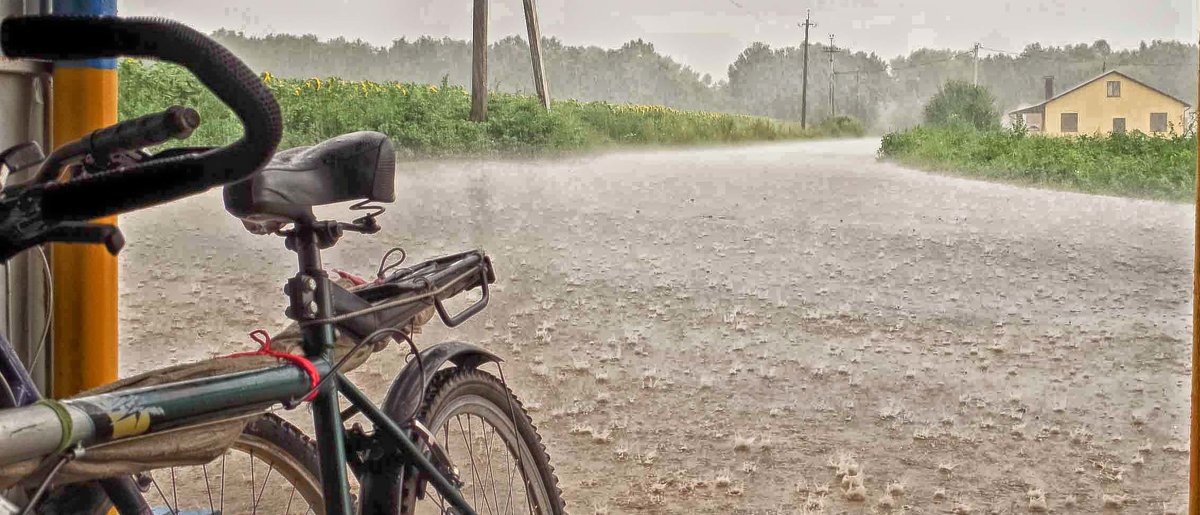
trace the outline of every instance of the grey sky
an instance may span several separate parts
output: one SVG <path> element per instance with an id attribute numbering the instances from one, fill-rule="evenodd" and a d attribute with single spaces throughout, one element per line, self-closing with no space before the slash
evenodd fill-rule
<path id="1" fill-rule="evenodd" d="M 566 43 L 615 47 L 630 39 L 642 38 L 695 70 L 723 78 L 726 68 L 749 43 L 760 40 L 773 46 L 796 45 L 803 37 L 796 24 L 810 7 L 816 26 L 812 37 L 824 42 L 832 32 L 839 46 L 874 52 L 889 58 L 923 46 L 967 49 L 976 41 L 993 48 L 1019 52 L 1027 43 L 1064 44 L 1106 39 L 1116 48 L 1132 47 L 1142 40 L 1165 39 L 1195 40 L 1198 24 L 1195 0 L 778 0 L 538 0 L 544 35 L 558 37 Z M 471 0 L 170 0 L 119 0 L 119 10 L 125 15 L 159 15 L 179 19 L 206 31 L 222 27 L 258 34 L 281 32 L 364 40 L 382 46 L 401 36 L 469 37 Z M 520 0 L 492 0 L 492 36 L 524 33 Z"/>

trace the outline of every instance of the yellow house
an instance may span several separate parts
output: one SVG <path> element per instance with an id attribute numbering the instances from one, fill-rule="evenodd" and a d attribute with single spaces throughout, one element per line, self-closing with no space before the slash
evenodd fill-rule
<path id="1" fill-rule="evenodd" d="M 1102 74 L 1056 95 L 1053 86 L 1053 77 L 1046 77 L 1046 100 L 1035 105 L 1011 111 L 1009 115 L 1015 119 L 1021 119 L 1031 132 L 1039 132 L 1049 135 L 1099 134 L 1137 130 L 1147 134 L 1165 134 L 1173 131 L 1179 133 L 1186 122 L 1185 117 L 1190 104 L 1115 70 Z"/>

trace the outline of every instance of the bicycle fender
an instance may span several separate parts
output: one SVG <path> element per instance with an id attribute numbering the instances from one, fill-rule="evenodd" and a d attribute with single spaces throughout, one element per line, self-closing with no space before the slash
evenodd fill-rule
<path id="1" fill-rule="evenodd" d="M 423 366 L 423 375 L 416 359 L 410 360 L 392 383 L 382 406 L 385 413 L 399 423 L 407 422 L 399 418 L 406 418 L 413 414 L 423 400 L 422 396 L 427 389 L 435 373 L 448 362 L 456 366 L 472 369 L 489 362 L 498 364 L 503 361 L 500 357 L 478 346 L 462 342 L 453 341 L 437 344 L 420 352 L 420 362 Z"/>

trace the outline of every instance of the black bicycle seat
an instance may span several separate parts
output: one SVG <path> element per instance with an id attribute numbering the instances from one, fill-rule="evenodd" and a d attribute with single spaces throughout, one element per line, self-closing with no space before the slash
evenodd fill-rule
<path id="1" fill-rule="evenodd" d="M 249 222 L 287 222 L 312 219 L 312 207 L 354 200 L 394 202 L 395 153 L 388 136 L 377 132 L 364 131 L 340 135 L 313 146 L 297 147 L 276 153 L 270 162 L 258 173 L 246 180 L 225 186 L 224 197 L 227 211 Z"/>

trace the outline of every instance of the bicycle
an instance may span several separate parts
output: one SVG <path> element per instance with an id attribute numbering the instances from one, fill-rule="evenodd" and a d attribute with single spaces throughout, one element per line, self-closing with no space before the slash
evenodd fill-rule
<path id="1" fill-rule="evenodd" d="M 152 513 L 147 493 L 157 490 L 171 514 L 197 508 L 170 502 L 151 470 L 200 465 L 206 487 L 213 481 L 206 460 L 221 457 L 221 508 L 208 489 L 208 512 L 225 513 L 225 468 L 232 449 L 249 455 L 251 510 L 258 511 L 263 497 L 284 491 L 257 485 L 254 467 L 256 456 L 291 484 L 286 513 L 298 496 L 311 512 L 335 515 L 357 513 L 416 513 L 419 500 L 431 501 L 434 513 L 509 512 L 522 500 L 530 513 L 560 514 L 565 508 L 549 458 L 527 413 L 505 383 L 499 357 L 470 343 L 448 342 L 418 350 L 410 334 L 433 313 L 453 328 L 486 308 L 495 274 L 489 257 L 481 251 L 462 252 L 401 268 L 385 254 L 375 279 L 347 289 L 326 274 L 319 254 L 349 233 L 376 234 L 383 203 L 394 201 L 395 153 L 386 135 L 369 132 L 351 133 L 308 147 L 275 153 L 282 132 L 278 105 L 255 74 L 227 50 L 200 33 L 175 22 L 154 19 L 33 16 L 9 18 L 0 23 L 0 47 L 8 57 L 54 60 L 126 56 L 171 61 L 188 69 L 240 118 L 246 132 L 240 140 L 220 148 L 178 147 L 153 154 L 141 149 L 188 136 L 201 121 L 194 111 L 180 106 L 98 130 L 43 157 L 34 145 L 20 145 L 0 154 L 0 164 L 14 171 L 39 166 L 32 180 L 4 187 L 0 203 L 0 260 L 47 242 L 102 243 L 115 255 L 125 243 L 118 228 L 86 221 L 160 204 L 223 185 L 225 208 L 256 234 L 281 236 L 298 261 L 298 273 L 284 285 L 300 355 L 279 352 L 265 336 L 261 352 L 157 371 L 64 401 L 43 399 L 6 339 L 0 343 L 0 473 L 27 472 L 0 502 L 0 513 L 85 513 L 114 508 L 123 515 Z M 409 346 L 412 358 L 393 381 L 382 404 L 376 405 L 344 375 L 348 362 L 369 358 L 388 339 Z M 282 406 L 290 410 L 306 401 L 312 406 L 315 441 L 268 411 Z M 196 455 L 166 454 L 153 463 L 129 463 L 129 452 L 148 442 L 189 448 Z M 312 207 L 350 201 L 367 214 L 348 222 L 316 219 Z M 444 301 L 476 288 L 480 297 L 458 314 L 448 313 Z M 508 485 L 497 487 L 491 452 L 506 452 Z M 364 417 L 373 429 L 345 428 L 345 419 Z M 349 491 L 348 473 L 361 485 L 356 500 Z M 475 459 L 475 450 L 487 452 L 486 471 Z M 212 436 L 218 444 L 186 447 Z M 479 367 L 495 363 L 499 376 Z M 475 435 L 475 423 L 491 432 Z M 341 410 L 338 394 L 351 405 Z"/>

